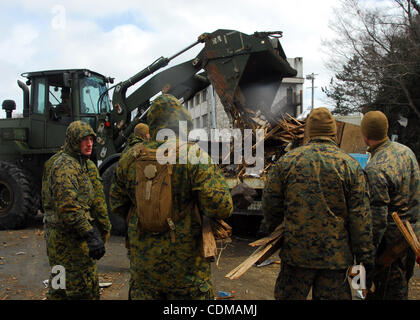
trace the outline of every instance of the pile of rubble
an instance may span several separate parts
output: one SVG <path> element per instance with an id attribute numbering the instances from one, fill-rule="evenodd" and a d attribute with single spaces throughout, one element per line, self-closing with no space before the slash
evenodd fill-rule
<path id="1" fill-rule="evenodd" d="M 267 171 L 275 161 L 277 161 L 289 148 L 293 148 L 302 144 L 304 139 L 304 133 L 305 121 L 299 120 L 288 114 L 282 117 L 281 121 L 270 121 L 270 122 L 263 120 L 256 113 L 256 116 L 251 118 L 253 121 L 252 130 L 253 128 L 253 153 L 261 143 L 264 143 L 264 169 L 259 174 L 260 177 L 264 177 Z M 246 164 L 243 160 L 243 163 L 238 165 L 221 165 L 222 170 L 227 177 L 237 176 L 240 179 L 245 175 Z M 264 130 L 264 136 L 258 140 L 255 137 L 255 129 L 260 129 Z M 231 155 L 233 152 L 234 146 L 231 146 Z"/>

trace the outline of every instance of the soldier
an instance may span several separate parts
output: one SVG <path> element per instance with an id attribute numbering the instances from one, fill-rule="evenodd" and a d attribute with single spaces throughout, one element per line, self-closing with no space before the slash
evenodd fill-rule
<path id="1" fill-rule="evenodd" d="M 47 253 L 51 269 L 58 264 L 65 268 L 65 289 L 56 289 L 49 286 L 48 299 L 99 299 L 99 285 L 96 260 L 101 258 L 105 252 L 104 244 L 109 236 L 111 225 L 109 221 L 104 194 L 98 171 L 95 165 L 89 158 L 91 154 L 95 133 L 89 125 L 80 121 L 75 121 L 67 127 L 65 144 L 60 151 L 48 160 L 45 165 L 42 183 L 42 196 L 45 215 L 44 219 L 46 230 Z M 50 284 L 53 277 L 53 273 L 50 277 Z M 98 228 L 99 232 L 94 228 L 94 224 Z"/>
<path id="2" fill-rule="evenodd" d="M 134 135 L 138 137 L 143 140 L 149 140 L 150 138 L 149 128 L 147 124 L 143 123 L 140 123 L 136 125 L 134 129 Z"/>
<path id="3" fill-rule="evenodd" d="M 212 218 L 226 218 L 232 213 L 233 205 L 228 186 L 219 168 L 210 162 L 210 157 L 206 155 L 207 163 L 193 164 L 189 162 L 185 164 L 178 160 L 173 166 L 158 165 L 156 159 L 159 150 L 165 145 L 171 150 L 178 149 L 177 154 L 183 152 L 181 148 L 186 147 L 189 152 L 195 147 L 191 145 L 176 146 L 181 143 L 178 135 L 187 133 L 178 131 L 180 121 L 185 121 L 192 126 L 191 116 L 175 97 L 165 94 L 154 100 L 148 113 L 151 140 L 134 146 L 127 156 L 120 160 L 116 169 L 110 193 L 110 204 L 112 212 L 125 218 L 131 206 L 136 209 L 129 219 L 128 230 L 130 245 L 130 284 L 129 295 L 131 299 L 147 300 L 158 299 L 213 299 L 214 295 L 211 280 L 210 263 L 201 256 L 201 232 L 200 219 L 194 212 L 196 205 L 202 214 Z M 158 169 L 173 171 L 161 186 L 170 193 L 163 197 L 161 193 L 154 191 L 155 182 L 147 181 L 143 189 L 143 173 L 152 180 Z M 168 214 L 163 221 L 168 227 L 164 231 L 153 231 L 151 226 L 164 211 Z M 156 140 L 159 129 L 172 129 L 176 138 L 163 141 Z M 136 170 L 146 159 L 150 159 L 149 166 Z M 156 152 L 155 159 L 146 157 L 150 152 Z M 157 216 L 152 216 L 150 211 L 157 209 Z M 167 199 L 173 199 L 169 206 Z"/>
<path id="4" fill-rule="evenodd" d="M 147 124 L 143 123 L 138 123 L 135 127 L 132 134 L 130 135 L 128 139 L 125 147 L 121 154 L 120 159 L 124 158 L 128 155 L 130 150 L 138 143 L 141 143 L 145 141 L 148 141 L 150 138 L 149 128 Z M 129 256 L 129 241 L 128 234 L 126 234 L 125 237 L 125 247 L 128 249 L 127 253 Z M 130 208 L 129 213 L 126 217 L 126 221 L 127 225 L 129 220 L 131 215 L 133 212 L 134 208 Z"/>
<path id="5" fill-rule="evenodd" d="M 418 220 L 418 215 L 420 211 L 420 175 L 418 162 L 413 152 L 407 147 L 396 142 L 391 142 L 387 136 L 388 128 L 388 118 L 380 111 L 370 111 L 364 115 L 361 124 L 361 129 L 364 140 L 368 147 L 371 157 L 365 168 L 370 188 L 373 225 L 373 234 L 374 244 L 377 249 L 377 258 L 393 246 L 399 243 L 406 243 L 393 220 L 392 213 L 396 211 L 402 220 L 407 220 L 414 226 Z M 375 268 L 375 276 L 373 280 L 376 290 L 367 297 L 370 299 L 390 299 L 395 300 L 408 299 L 408 284 L 413 272 L 415 261 L 415 256 L 409 246 L 389 267 L 384 268 L 378 263 Z"/>
<path id="6" fill-rule="evenodd" d="M 122 156 L 127 153 L 131 148 L 131 147 L 140 142 L 146 141 L 150 139 L 150 137 L 149 128 L 147 124 L 143 123 L 138 123 L 135 127 L 132 134 L 129 137 L 127 141 L 126 146 L 123 151 L 121 155 Z"/>
<path id="7" fill-rule="evenodd" d="M 311 288 L 313 299 L 351 299 L 351 291 L 346 276 L 346 271 L 354 262 L 363 263 L 368 277 L 373 264 L 374 250 L 372 239 L 371 216 L 369 207 L 368 190 L 363 171 L 358 162 L 339 149 L 334 139 L 336 132 L 336 122 L 327 108 L 317 108 L 312 111 L 308 117 L 305 130 L 310 140 L 307 144 L 292 150 L 280 158 L 270 173 L 263 194 L 263 208 L 265 220 L 271 232 L 284 221 L 285 232 L 280 255 L 282 263 L 280 273 L 276 282 L 274 295 L 276 299 L 306 299 Z"/>

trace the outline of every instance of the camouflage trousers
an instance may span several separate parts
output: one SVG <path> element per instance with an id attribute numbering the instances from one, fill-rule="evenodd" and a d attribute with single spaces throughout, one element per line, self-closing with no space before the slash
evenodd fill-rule
<path id="1" fill-rule="evenodd" d="M 130 281 L 129 296 L 129 300 L 213 300 L 214 298 L 213 289 L 206 286 L 195 287 L 185 288 L 158 288 L 150 286 L 149 287 L 141 286 L 137 283 Z"/>
<path id="2" fill-rule="evenodd" d="M 151 270 L 144 270 L 142 260 L 141 262 L 137 254 L 133 252 L 133 246 L 132 246 L 129 254 L 130 262 L 130 274 L 129 297 L 130 300 L 210 300 L 214 299 L 213 287 L 211 281 L 205 276 L 198 274 L 193 277 L 189 286 L 186 286 L 186 283 L 180 283 L 180 279 L 173 279 L 173 283 L 170 283 L 162 278 L 162 281 L 156 282 L 157 275 Z"/>
<path id="3" fill-rule="evenodd" d="M 415 262 L 415 255 L 409 247 L 405 253 L 387 268 L 381 268 L 378 266 L 375 270 L 375 275 L 373 279 L 375 287 L 375 292 L 368 295 L 367 300 L 407 300 L 408 298 L 409 281 L 413 274 Z"/>
<path id="4" fill-rule="evenodd" d="M 77 240 L 73 237 L 67 236 L 57 230 L 48 227 L 45 234 L 47 253 L 51 270 L 56 265 L 63 266 L 65 271 L 65 289 L 55 289 L 52 287 L 53 279 L 56 274 L 50 274 L 49 281 L 49 290 L 47 296 L 49 300 L 99 300 L 99 281 L 98 277 L 97 264 L 95 260 L 89 257 L 89 251 L 86 242 Z"/>
<path id="5" fill-rule="evenodd" d="M 274 296 L 276 300 L 306 300 L 312 287 L 312 300 L 351 300 L 351 290 L 346 277 L 346 270 L 315 269 L 292 266 L 282 262 L 280 272 L 275 285 Z"/>
<path id="6" fill-rule="evenodd" d="M 191 261 L 186 260 L 182 261 L 177 261 L 172 259 L 166 248 L 158 246 L 152 238 L 147 239 L 142 242 L 136 239 L 137 235 L 133 236 L 131 233 L 129 250 L 130 268 L 129 300 L 209 300 L 214 299 L 213 287 L 211 281 L 210 266 L 207 262 L 202 268 L 191 268 Z M 178 270 L 173 274 L 172 269 Z"/>

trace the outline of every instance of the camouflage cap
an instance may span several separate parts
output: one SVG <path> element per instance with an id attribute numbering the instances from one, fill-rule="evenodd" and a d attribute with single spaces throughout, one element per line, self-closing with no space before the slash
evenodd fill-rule
<path id="1" fill-rule="evenodd" d="M 78 121 L 71 122 L 66 131 L 66 137 L 64 147 L 65 151 L 76 154 L 80 154 L 80 143 L 82 139 L 88 136 L 92 136 L 96 139 L 96 134 L 89 124 L 78 120 Z"/>
<path id="2" fill-rule="evenodd" d="M 335 136 L 337 132 L 336 123 L 334 118 L 329 109 L 323 107 L 319 107 L 321 108 L 316 108 L 312 110 L 307 119 L 306 124 L 305 131 L 307 130 L 308 137 L 323 136 Z"/>
<path id="3" fill-rule="evenodd" d="M 162 94 L 153 101 L 151 107 L 148 112 L 147 116 L 150 132 L 151 138 L 156 139 L 157 132 L 161 129 L 170 129 L 174 131 L 179 136 L 179 121 L 187 121 L 187 126 L 191 128 L 192 126 L 192 119 L 190 114 L 187 109 L 183 106 L 177 98 L 169 94 Z"/>
<path id="4" fill-rule="evenodd" d="M 388 120 L 385 114 L 380 111 L 370 111 L 365 114 L 361 122 L 361 130 L 363 135 L 368 139 L 378 141 L 382 141 L 387 139 L 388 127 Z"/>

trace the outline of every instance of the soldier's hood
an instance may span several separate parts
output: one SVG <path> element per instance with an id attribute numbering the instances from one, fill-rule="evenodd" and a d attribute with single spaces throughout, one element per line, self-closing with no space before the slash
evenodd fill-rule
<path id="1" fill-rule="evenodd" d="M 177 136 L 179 136 L 180 122 L 181 121 L 187 122 L 187 127 L 191 129 L 192 127 L 192 119 L 190 114 L 186 108 L 180 103 L 180 101 L 173 96 L 168 94 L 163 94 L 155 99 L 152 103 L 147 116 L 151 139 L 156 141 L 156 136 L 160 129 L 169 129 L 174 131 Z M 182 130 L 186 127 L 181 125 L 181 130 L 183 134 L 187 134 L 188 130 Z"/>
<path id="2" fill-rule="evenodd" d="M 143 142 L 143 139 L 142 139 L 134 134 L 135 133 L 132 133 L 127 140 L 127 145 L 131 146 L 140 142 Z"/>
<path id="3" fill-rule="evenodd" d="M 80 143 L 82 140 L 84 138 L 91 135 L 96 138 L 96 135 L 90 125 L 84 122 L 80 121 L 73 121 L 68 127 L 66 131 L 66 137 L 64 145 L 64 151 L 70 154 L 79 156 L 81 155 L 80 148 Z"/>

